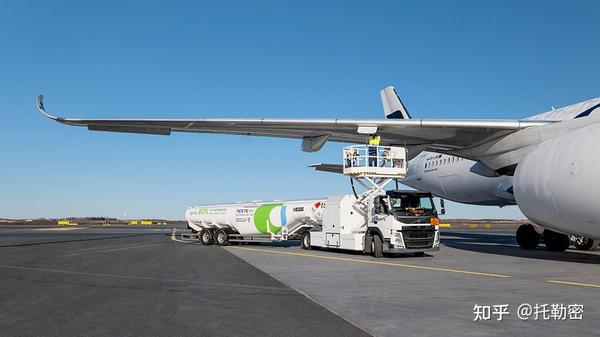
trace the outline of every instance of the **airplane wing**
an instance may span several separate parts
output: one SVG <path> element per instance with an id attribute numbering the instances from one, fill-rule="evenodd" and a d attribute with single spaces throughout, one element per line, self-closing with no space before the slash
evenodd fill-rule
<path id="1" fill-rule="evenodd" d="M 316 163 L 315 163 L 308 166 L 309 167 L 313 168 L 317 171 L 343 174 L 343 165 L 339 164 Z"/>
<path id="2" fill-rule="evenodd" d="M 551 121 L 525 120 L 431 120 L 417 119 L 371 120 L 319 119 L 73 119 L 52 116 L 46 112 L 41 94 L 37 100 L 37 109 L 48 118 L 67 125 L 87 127 L 91 131 L 102 131 L 164 135 L 169 135 L 173 132 L 189 132 L 273 137 L 302 139 L 302 150 L 309 152 L 318 151 L 328 141 L 364 144 L 369 134 L 376 133 L 381 136 L 381 145 L 401 145 L 411 148 L 444 152 L 468 148 L 506 135 L 520 129 L 552 123 Z"/>

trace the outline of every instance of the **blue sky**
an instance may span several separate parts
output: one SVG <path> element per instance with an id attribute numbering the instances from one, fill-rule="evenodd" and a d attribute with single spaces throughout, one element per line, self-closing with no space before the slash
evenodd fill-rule
<path id="1" fill-rule="evenodd" d="M 187 2 L 167 1 L 111 2 L 18 1 L 0 3 L 0 157 L 0 217 L 117 216 L 183 218 L 184 209 L 191 204 L 263 199 L 304 198 L 349 193 L 347 178 L 307 170 L 309 163 L 338 161 L 342 144 L 329 143 L 319 154 L 301 153 L 299 141 L 231 136 L 176 134 L 168 137 L 89 132 L 85 129 L 62 126 L 42 118 L 34 109 L 34 96 L 43 92 L 49 112 L 69 117 L 191 117 L 383 118 L 377 91 L 388 85 L 394 85 L 413 115 L 420 118 L 518 118 L 599 96 L 600 25 L 597 18 L 600 5 L 593 1 L 267 1 Z M 517 208 L 477 207 L 448 203 L 449 217 L 522 217 Z"/>

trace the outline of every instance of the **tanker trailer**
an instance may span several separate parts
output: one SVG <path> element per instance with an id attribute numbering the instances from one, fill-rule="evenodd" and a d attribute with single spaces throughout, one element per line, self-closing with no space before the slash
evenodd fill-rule
<path id="1" fill-rule="evenodd" d="M 185 215 L 188 222 L 188 227 L 199 236 L 201 243 L 208 245 L 213 244 L 226 245 L 230 242 L 257 241 L 278 241 L 299 238 L 302 233 L 308 229 L 321 224 L 323 200 L 319 199 L 306 200 L 280 201 L 219 204 L 195 206 L 188 208 Z"/>

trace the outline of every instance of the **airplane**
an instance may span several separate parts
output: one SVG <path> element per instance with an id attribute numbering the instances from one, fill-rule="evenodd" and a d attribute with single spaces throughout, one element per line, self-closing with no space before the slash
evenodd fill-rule
<path id="1" fill-rule="evenodd" d="M 409 151 L 409 171 L 402 183 L 416 189 L 428 191 L 444 199 L 475 205 L 499 206 L 516 205 L 530 221 L 544 229 L 540 234 L 532 224 L 522 224 L 516 231 L 516 241 L 523 249 L 535 249 L 542 240 L 549 251 L 564 251 L 570 246 L 572 234 L 593 242 L 600 238 L 600 214 L 596 200 L 600 193 L 600 157 L 597 153 L 600 142 L 600 103 L 600 97 L 517 120 L 413 119 L 392 86 L 380 90 L 385 119 L 352 120 L 348 119 L 100 119 L 75 119 L 52 116 L 45 109 L 42 94 L 37 97 L 37 108 L 43 115 L 62 124 L 86 127 L 92 131 L 98 131 L 169 135 L 173 132 L 189 132 L 259 136 L 302 139 L 301 149 L 306 152 L 318 152 L 328 141 L 363 144 L 369 135 L 381 136 L 381 145 L 406 147 Z M 339 164 L 316 164 L 313 168 L 323 171 L 340 171 Z"/>

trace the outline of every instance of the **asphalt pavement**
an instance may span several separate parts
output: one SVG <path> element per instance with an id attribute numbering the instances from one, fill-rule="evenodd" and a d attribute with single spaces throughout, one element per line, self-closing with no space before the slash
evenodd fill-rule
<path id="1" fill-rule="evenodd" d="M 184 244 L 171 240 L 171 229 L 49 228 L 0 228 L 0 323 L 2 336 L 318 336 L 367 336 L 364 331 L 295 290 L 287 286 L 221 247 Z"/>

